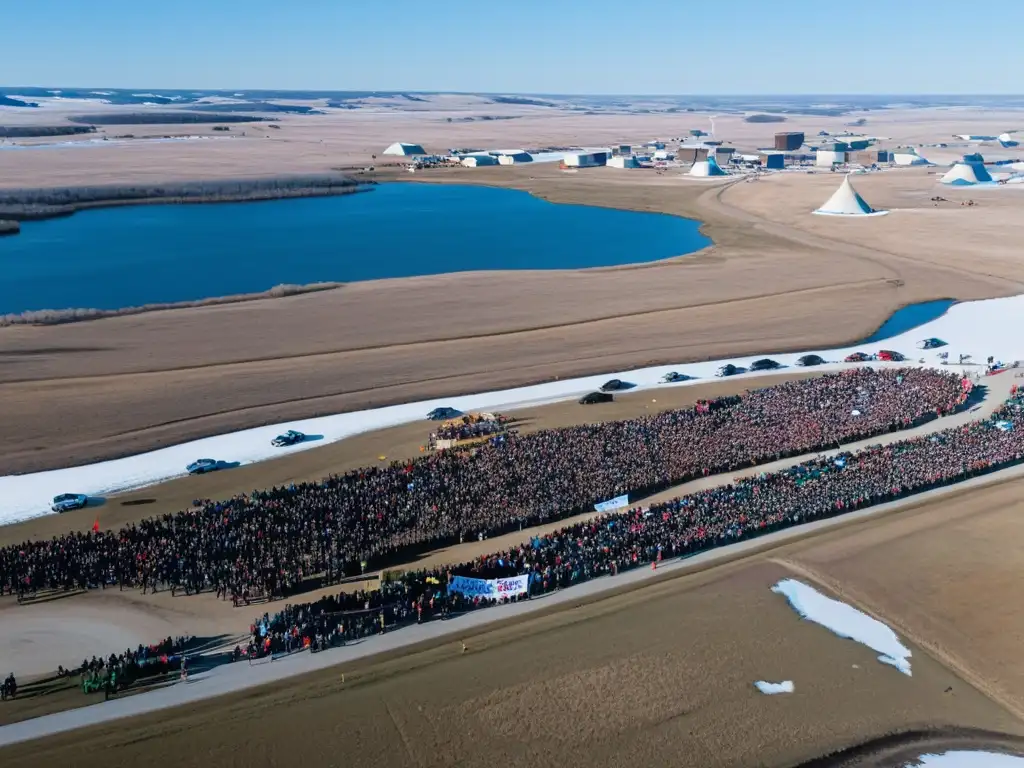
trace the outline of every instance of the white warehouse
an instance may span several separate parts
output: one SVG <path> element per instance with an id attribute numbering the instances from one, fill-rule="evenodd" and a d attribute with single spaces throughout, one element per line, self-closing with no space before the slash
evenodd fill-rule
<path id="1" fill-rule="evenodd" d="M 563 157 L 565 165 L 571 167 L 594 167 L 603 166 L 607 164 L 609 153 L 605 151 L 567 154 Z"/>
<path id="2" fill-rule="evenodd" d="M 631 155 L 619 155 L 608 159 L 607 166 L 615 168 L 626 169 L 641 168 L 640 164 L 636 157 Z"/>
<path id="3" fill-rule="evenodd" d="M 837 164 L 847 164 L 847 153 L 843 151 L 823 150 L 817 150 L 815 157 L 815 165 L 821 167 L 830 167 Z"/>

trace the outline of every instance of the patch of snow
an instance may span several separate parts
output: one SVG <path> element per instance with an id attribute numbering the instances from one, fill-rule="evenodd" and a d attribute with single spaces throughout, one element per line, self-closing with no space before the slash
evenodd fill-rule
<path id="1" fill-rule="evenodd" d="M 827 628 L 839 637 L 851 639 L 868 647 L 880 654 L 877 660 L 894 667 L 907 676 L 911 676 L 910 650 L 902 644 L 894 631 L 883 623 L 847 604 L 823 595 L 812 587 L 794 579 L 783 579 L 772 587 L 772 591 L 785 596 L 795 611 L 805 618 Z"/>
<path id="2" fill-rule="evenodd" d="M 792 693 L 795 689 L 793 681 L 786 680 L 778 683 L 774 683 L 763 681 L 758 681 L 753 684 L 760 692 L 766 695 L 775 695 L 779 694 Z"/>
<path id="3" fill-rule="evenodd" d="M 907 764 L 905 768 L 917 767 L 928 768 L 1024 768 L 1024 758 L 1005 754 L 981 751 L 951 751 L 937 754 L 930 753 L 921 755 L 915 762 Z"/>

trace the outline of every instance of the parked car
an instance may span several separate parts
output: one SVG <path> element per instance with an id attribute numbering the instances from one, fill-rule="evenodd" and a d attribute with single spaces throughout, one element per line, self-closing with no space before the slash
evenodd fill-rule
<path id="1" fill-rule="evenodd" d="M 301 432 L 294 430 L 289 430 L 284 433 L 275 437 L 272 441 L 272 445 L 275 447 L 284 447 L 294 445 L 303 442 L 306 436 Z"/>
<path id="2" fill-rule="evenodd" d="M 944 340 L 934 337 L 926 339 L 917 342 L 917 348 L 922 349 L 933 349 L 945 346 L 947 344 Z"/>
<path id="3" fill-rule="evenodd" d="M 814 354 L 809 354 L 801 357 L 795 362 L 799 366 L 815 366 L 823 364 L 826 362 L 822 357 Z"/>
<path id="4" fill-rule="evenodd" d="M 885 361 L 901 362 L 906 360 L 905 356 L 898 352 L 890 350 L 880 350 L 876 356 L 878 360 Z"/>
<path id="5" fill-rule="evenodd" d="M 673 371 L 665 374 L 662 378 L 662 383 L 676 383 L 691 380 L 695 377 Z"/>
<path id="6" fill-rule="evenodd" d="M 605 392 L 592 392 L 582 397 L 578 402 L 585 405 L 611 402 L 615 399 L 612 394 Z"/>
<path id="7" fill-rule="evenodd" d="M 604 383 L 601 387 L 601 391 L 608 392 L 620 391 L 621 390 L 627 389 L 631 386 L 629 384 L 618 379 L 613 379 Z"/>
<path id="8" fill-rule="evenodd" d="M 753 362 L 749 367 L 749 371 L 759 371 L 774 370 L 782 367 L 778 362 L 768 358 L 764 358 Z"/>
<path id="9" fill-rule="evenodd" d="M 718 377 L 728 377 L 740 373 L 740 369 L 736 366 L 732 364 L 727 364 L 717 368 L 715 375 Z"/>
<path id="10" fill-rule="evenodd" d="M 864 362 L 869 361 L 872 359 L 870 355 L 866 353 L 860 352 L 856 352 L 847 356 L 843 361 L 848 363 L 859 362 Z"/>
<path id="11" fill-rule="evenodd" d="M 463 415 L 463 413 L 455 408 L 447 407 L 439 407 L 430 411 L 426 417 L 428 420 L 443 421 L 459 417 Z"/>
<path id="12" fill-rule="evenodd" d="M 86 507 L 88 504 L 88 499 L 87 495 L 70 493 L 65 493 L 54 497 L 52 501 L 51 511 L 58 513 L 62 513 Z"/>
<path id="13" fill-rule="evenodd" d="M 186 467 L 187 472 L 191 475 L 204 474 L 218 469 L 218 464 L 217 460 L 207 458 L 203 458 L 197 460 Z"/>

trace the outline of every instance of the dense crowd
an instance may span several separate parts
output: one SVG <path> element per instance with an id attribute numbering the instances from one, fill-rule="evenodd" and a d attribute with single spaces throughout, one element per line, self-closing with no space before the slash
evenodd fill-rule
<path id="1" fill-rule="evenodd" d="M 697 477 L 830 447 L 906 427 L 954 409 L 966 400 L 970 384 L 956 375 L 930 370 L 865 368 L 798 381 L 636 419 L 510 435 L 467 451 L 446 451 L 386 467 L 362 469 L 320 481 L 260 491 L 127 525 L 118 531 L 77 533 L 0 549 L 0 590 L 22 594 L 41 589 L 99 588 L 113 585 L 190 592 L 212 589 L 224 597 L 288 594 L 313 575 L 331 581 L 414 551 L 555 520 L 589 509 L 597 502 L 628 493 L 643 494 Z"/>
<path id="2" fill-rule="evenodd" d="M 490 418 L 467 416 L 458 419 L 454 419 L 439 426 L 430 436 L 430 442 L 435 443 L 439 440 L 465 440 L 495 435 L 506 430 L 511 419 L 500 415 L 494 415 Z"/>
<path id="3" fill-rule="evenodd" d="M 529 573 L 529 597 L 598 577 L 713 548 L 787 527 L 890 501 L 1024 461 L 1024 394 L 1016 394 L 989 419 L 915 438 L 809 461 L 784 471 L 756 476 L 645 508 L 634 508 L 571 526 L 454 567 L 406 572 L 383 584 L 378 592 L 357 592 L 327 597 L 310 604 L 291 605 L 272 617 L 267 613 L 252 624 L 253 637 L 293 636 L 293 645 L 304 637 L 314 638 L 322 647 L 413 622 L 420 622 L 502 602 L 479 597 L 471 598 L 447 588 L 455 575 L 486 579 Z"/>

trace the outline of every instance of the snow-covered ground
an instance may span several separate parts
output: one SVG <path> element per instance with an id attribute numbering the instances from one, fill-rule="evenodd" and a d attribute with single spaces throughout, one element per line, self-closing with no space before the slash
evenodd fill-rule
<path id="1" fill-rule="evenodd" d="M 1024 768 L 1024 758 L 1005 754 L 981 751 L 950 751 L 937 754 L 922 754 L 915 762 L 907 764 L 906 768 L 913 766 L 917 768 Z"/>
<path id="2" fill-rule="evenodd" d="M 812 587 L 794 579 L 780 580 L 771 591 L 784 595 L 797 613 L 802 617 L 828 629 L 839 637 L 851 639 L 864 645 L 879 653 L 879 661 L 894 667 L 908 676 L 912 674 L 910 661 L 911 651 L 901 643 L 894 631 L 886 625 L 851 606 L 823 595 Z"/>
<path id="3" fill-rule="evenodd" d="M 760 692 L 766 695 L 775 695 L 787 693 L 791 693 L 795 690 L 794 683 L 788 680 L 775 683 L 764 681 L 757 681 L 753 684 Z"/>
<path id="4" fill-rule="evenodd" d="M 596 389 L 611 377 L 635 384 L 634 392 L 688 384 L 661 384 L 661 378 L 671 370 L 706 380 L 713 377 L 718 367 L 727 361 L 744 368 L 763 354 L 744 358 L 622 371 L 473 395 L 432 400 L 297 421 L 224 434 L 111 461 L 32 474 L 0 476 L 0 525 L 50 513 L 50 499 L 60 493 L 82 493 L 97 497 L 149 485 L 185 474 L 185 465 L 201 457 L 231 463 L 247 464 L 325 445 L 361 433 L 420 420 L 436 406 L 450 406 L 463 411 L 508 410 L 577 398 Z M 935 336 L 949 343 L 941 349 L 954 361 L 961 354 L 970 354 L 976 362 L 984 362 L 989 355 L 1007 363 L 1024 358 L 1024 336 L 1018 331 L 1024 314 L 1024 295 L 954 305 L 943 317 L 875 345 L 771 355 L 784 366 L 793 366 L 801 355 L 814 352 L 831 361 L 839 361 L 854 351 L 876 352 L 880 347 L 900 351 L 915 361 L 923 359 L 930 365 L 938 364 L 937 351 L 916 350 L 916 341 Z M 288 448 L 272 448 L 271 439 L 288 428 L 320 438 Z M 818 370 L 838 370 L 848 366 L 831 362 Z"/>

